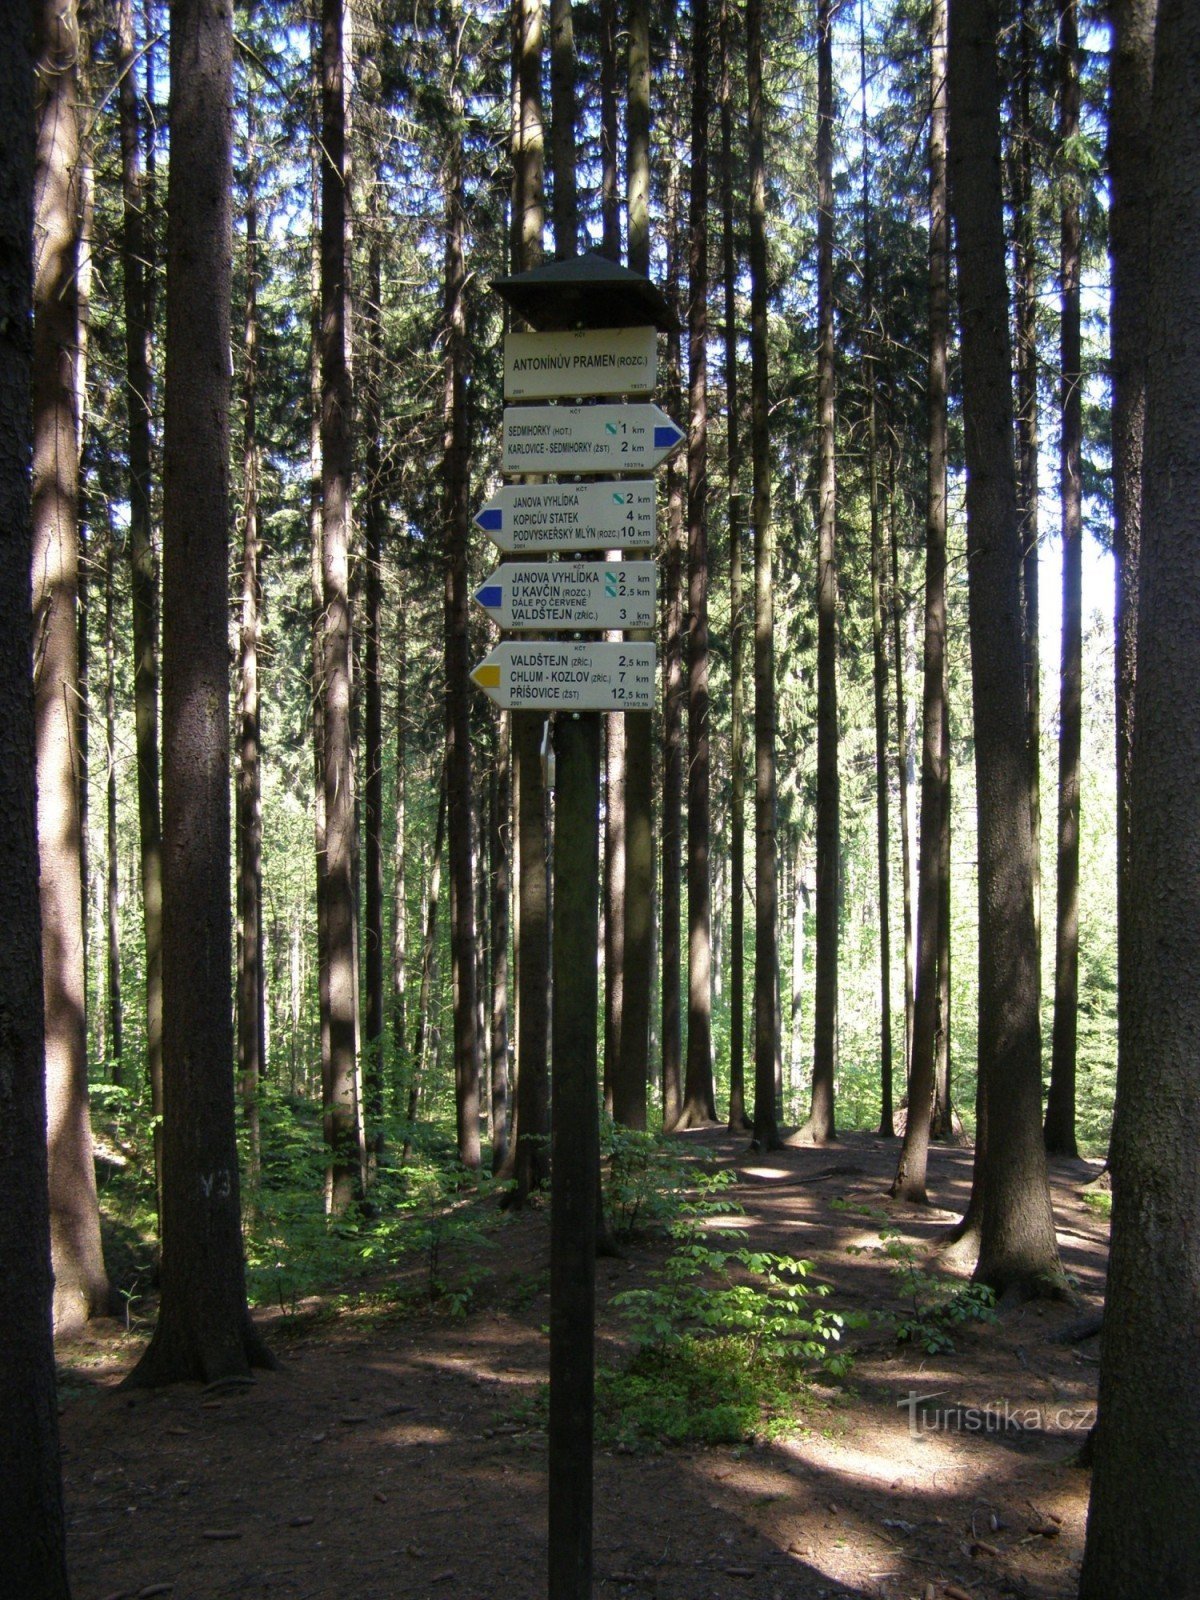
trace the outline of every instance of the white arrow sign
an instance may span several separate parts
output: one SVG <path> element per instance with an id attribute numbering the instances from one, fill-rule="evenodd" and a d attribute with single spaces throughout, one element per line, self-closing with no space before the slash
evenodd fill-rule
<path id="1" fill-rule="evenodd" d="M 649 561 L 633 562 L 547 563 L 503 563 L 475 593 L 475 600 L 490 613 L 499 626 L 506 629 L 625 629 L 653 627 L 655 615 L 655 563 Z"/>
<path id="2" fill-rule="evenodd" d="M 630 547 L 653 548 L 655 541 L 655 488 L 652 480 L 634 480 L 615 483 L 592 483 L 571 485 L 505 486 L 476 514 L 475 523 L 504 552 L 575 551 Z"/>
<path id="3" fill-rule="evenodd" d="M 657 337 L 653 326 L 556 332 L 509 333 L 505 338 L 504 399 L 540 399 L 652 393 L 657 376 Z"/>
<path id="4" fill-rule="evenodd" d="M 500 643 L 471 673 L 472 680 L 503 709 L 526 708 L 545 710 L 609 711 L 651 710 L 654 698 L 656 651 L 653 643 L 523 643 L 512 641 Z"/>
<path id="5" fill-rule="evenodd" d="M 651 471 L 673 452 L 685 437 L 683 430 L 654 404 L 598 405 L 577 407 L 551 406 L 509 406 L 504 412 L 502 469 L 509 473 L 570 473 L 586 474 Z"/>

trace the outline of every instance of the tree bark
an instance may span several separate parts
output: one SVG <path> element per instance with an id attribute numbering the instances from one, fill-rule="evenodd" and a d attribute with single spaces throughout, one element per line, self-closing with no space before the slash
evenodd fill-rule
<path id="1" fill-rule="evenodd" d="M 778 1147 L 779 1135 L 775 1112 L 775 1067 L 780 1045 L 778 1034 L 778 857 L 776 783 L 776 715 L 773 582 L 774 530 L 772 522 L 768 352 L 766 188 L 761 0 L 748 0 L 746 11 L 749 164 L 750 172 L 749 254 L 751 313 L 751 447 L 753 482 L 754 578 L 755 803 L 754 1144 L 766 1151 Z"/>
<path id="2" fill-rule="evenodd" d="M 5 1111 L 0 1120 L 0 1179 L 6 1199 L 0 1211 L 0 1264 L 6 1287 L 5 1315 L 0 1321 L 0 1459 L 4 1460 L 5 1490 L 0 1497 L 0 1545 L 5 1553 L 5 1584 L 13 1595 L 69 1600 L 51 1326 L 52 1295 L 44 1054 L 44 1020 L 35 805 L 35 741 L 28 632 L 31 600 L 31 278 L 34 158 L 34 60 L 27 8 L 14 6 L 0 9 L 0 102 L 6 133 L 0 148 L 0 607 L 0 811 L 6 844 L 5 872 L 0 876 L 0 986 L 6 1013 L 0 1056 Z"/>
<path id="3" fill-rule="evenodd" d="M 1060 144 L 1066 169 L 1061 214 L 1061 381 L 1060 492 L 1062 511 L 1062 615 L 1060 688 L 1056 968 L 1051 1073 L 1044 1128 L 1046 1147 L 1049 1153 L 1076 1157 L 1075 1104 L 1079 969 L 1079 856 L 1082 696 L 1082 450 L 1083 416 L 1081 330 L 1081 233 L 1079 180 L 1074 152 L 1079 136 L 1080 65 L 1076 0 L 1059 0 Z"/>
<path id="4" fill-rule="evenodd" d="M 817 708 L 817 837 L 814 1014 L 814 1059 L 811 1110 L 804 1129 L 807 1138 L 820 1145 L 835 1137 L 834 1087 L 837 1045 L 840 831 L 839 809 L 837 663 L 838 650 L 836 536 L 835 373 L 833 278 L 834 214 L 832 40 L 835 8 L 832 0 L 819 0 L 817 23 L 818 102 L 817 109 L 817 160 L 818 220 L 817 224 L 819 345 L 817 354 L 818 516 L 817 610 L 818 614 Z"/>
<path id="5" fill-rule="evenodd" d="M 33 377 L 33 547 L 32 576 L 34 703 L 37 744 L 37 796 L 43 964 L 51 1233 L 54 1274 L 54 1326 L 58 1333 L 77 1332 L 89 1317 L 107 1308 L 108 1288 L 102 1253 L 88 1109 L 80 817 L 78 785 L 77 487 L 78 465 L 76 272 L 78 237 L 78 132 L 76 120 L 77 17 L 73 0 L 47 0 L 35 7 L 36 109 Z"/>
<path id="6" fill-rule="evenodd" d="M 349 362 L 349 159 L 346 136 L 346 0 L 323 0 L 321 54 L 322 114 L 321 167 L 321 378 L 323 765 L 325 816 L 325 874 L 329 999 L 330 1068 L 326 1105 L 329 1144 L 325 1204 L 331 1215 L 343 1212 L 353 1200 L 358 1164 L 356 1148 L 357 1010 L 353 738 L 351 728 L 351 604 L 349 583 L 352 458 L 352 398 Z"/>
<path id="7" fill-rule="evenodd" d="M 363 425 L 365 558 L 363 636 L 364 664 L 364 849 L 365 1109 L 370 1145 L 377 1150 L 382 1134 L 385 1092 L 384 915 L 383 671 L 382 664 L 383 594 L 383 556 L 387 527 L 386 488 L 383 479 L 384 443 L 382 417 L 383 387 L 382 290 L 383 219 L 381 193 L 383 176 L 377 167 L 370 206 L 367 291 L 364 312 L 366 364 Z M 406 598 L 402 596 L 396 610 L 402 615 Z"/>
<path id="8" fill-rule="evenodd" d="M 712 1062 L 711 891 L 709 867 L 710 837 L 710 794 L 707 492 L 708 488 L 707 395 L 708 276 L 708 141 L 709 95 L 708 56 L 710 45 L 708 0 L 693 0 L 691 51 L 691 175 L 688 227 L 689 253 L 688 322 L 689 421 L 687 464 L 688 613 L 687 630 L 687 729 L 688 1032 L 684 1097 L 679 1127 L 699 1126 L 716 1120 Z"/>
<path id="9" fill-rule="evenodd" d="M 1200 1178 L 1194 1157 L 1200 1129 L 1196 1042 L 1200 1034 L 1200 819 L 1195 802 L 1195 772 L 1200 753 L 1200 678 L 1195 642 L 1200 624 L 1200 543 L 1194 509 L 1200 489 L 1200 271 L 1200 79 L 1200 14 L 1183 0 L 1159 0 L 1153 68 L 1150 243 L 1136 724 L 1129 802 L 1129 892 L 1115 1126 L 1112 1139 L 1113 1213 L 1091 1498 L 1080 1588 L 1081 1600 L 1116 1600 L 1200 1593 L 1200 1548 L 1194 1534 L 1200 1514 L 1200 1393 L 1187 1378 L 1200 1360 L 1200 1256 L 1194 1223 L 1200 1211 Z"/>
<path id="10" fill-rule="evenodd" d="M 999 132 L 1000 101 L 996 52 L 998 17 L 995 0 L 951 0 L 948 60 L 951 201 L 956 231 L 966 448 L 969 597 L 979 850 L 979 1069 L 983 1078 L 988 1134 L 977 1278 L 1000 1292 L 1029 1293 L 1062 1286 L 1041 1134 L 1040 1056 L 1029 805 L 1028 752 L 1019 579 L 1021 551 L 1013 450 L 1013 416 Z"/>
<path id="11" fill-rule="evenodd" d="M 251 1365 L 273 1364 L 247 1313 L 234 1107 L 231 968 L 228 589 L 231 218 L 231 127 L 232 17 L 220 0 L 175 0 L 171 20 L 171 162 L 168 201 L 168 290 L 165 393 L 163 622 L 164 1048 L 163 1240 L 160 1313 L 152 1341 L 128 1381 L 137 1385 L 246 1376 Z"/>
<path id="12" fill-rule="evenodd" d="M 931 19 L 930 224 L 929 276 L 928 479 L 926 534 L 922 764 L 913 1043 L 910 1065 L 908 1110 L 903 1145 L 891 1194 L 910 1203 L 925 1204 L 928 1145 L 936 1102 L 936 1069 L 942 893 L 942 824 L 948 802 L 948 752 L 945 739 L 946 629 L 947 352 L 949 329 L 949 225 L 946 180 L 946 0 L 933 0 Z"/>

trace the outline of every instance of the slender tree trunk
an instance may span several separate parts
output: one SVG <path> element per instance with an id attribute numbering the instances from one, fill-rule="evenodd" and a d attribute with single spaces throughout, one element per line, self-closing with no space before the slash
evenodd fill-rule
<path id="1" fill-rule="evenodd" d="M 1081 239 L 1079 183 L 1073 152 L 1079 136 L 1079 53 L 1077 0 L 1059 0 L 1060 142 L 1067 168 L 1061 214 L 1061 397 L 1060 490 L 1062 510 L 1062 600 L 1058 838 L 1055 999 L 1050 1082 L 1044 1129 L 1047 1151 L 1057 1155 L 1076 1156 L 1075 1105 L 1079 948 L 1079 853 L 1082 697 L 1082 444 L 1083 418 L 1080 285 Z"/>
<path id="2" fill-rule="evenodd" d="M 363 634 L 364 660 L 364 810 L 365 814 L 364 909 L 365 1042 L 366 1050 L 365 1108 L 371 1146 L 378 1150 L 384 1112 L 384 850 L 382 629 L 383 623 L 383 555 L 387 526 L 386 492 L 383 477 L 384 446 L 382 416 L 383 353 L 382 332 L 382 174 L 377 167 L 370 206 L 367 290 L 364 311 L 366 358 L 363 417 L 365 561 Z M 406 599 L 402 596 L 396 611 L 402 616 Z"/>
<path id="3" fill-rule="evenodd" d="M 253 71 L 248 69 L 246 87 L 246 253 L 247 295 L 245 313 L 243 395 L 243 506 L 240 639 L 239 754 L 237 781 L 237 832 L 238 854 L 237 899 L 238 937 L 237 1038 L 243 1112 L 249 1135 L 251 1177 L 257 1177 L 260 1159 L 258 1088 L 264 1065 L 261 1050 L 264 989 L 262 952 L 259 937 L 262 898 L 260 735 L 258 672 L 259 617 L 261 588 L 258 497 L 259 451 L 257 432 L 257 343 L 258 217 L 255 82 Z"/>
<path id="4" fill-rule="evenodd" d="M 469 593 L 467 563 L 469 523 L 469 433 L 466 390 L 468 358 L 465 297 L 463 148 L 461 134 L 463 99 L 457 77 L 462 65 L 456 54 L 451 66 L 448 141 L 444 164 L 445 238 L 444 312 L 445 364 L 443 459 L 444 512 L 446 532 L 445 637 L 447 773 L 456 1124 L 459 1160 L 470 1169 L 480 1166 L 479 1105 L 480 1044 L 477 1025 L 476 942 L 473 871 L 472 782 L 469 715 Z M 457 8 L 451 4 L 447 16 L 447 38 L 453 45 L 457 32 Z"/>
<path id="5" fill-rule="evenodd" d="M 102 1253 L 88 1109 L 78 769 L 77 500 L 78 453 L 77 372 L 78 134 L 76 120 L 77 17 L 73 0 L 47 0 L 35 7 L 36 111 L 33 373 L 33 551 L 32 574 L 34 699 L 37 740 L 37 794 L 43 963 L 51 1234 L 54 1274 L 54 1326 L 59 1333 L 76 1332 L 89 1317 L 107 1308 L 108 1288 Z"/>
<path id="6" fill-rule="evenodd" d="M 248 1316 L 242 1244 L 233 1078 L 229 803 L 228 486 L 230 378 L 232 16 L 219 0 L 176 0 L 171 16 L 171 162 L 168 202 L 168 283 L 164 458 L 163 721 L 164 865 L 164 1159 L 161 1303 L 154 1336 L 129 1381 L 141 1385 L 247 1376 L 249 1366 L 272 1363 Z"/>
<path id="7" fill-rule="evenodd" d="M 149 177 L 142 164 L 137 93 L 137 52 L 132 0 L 120 0 L 117 12 L 120 134 L 122 159 L 123 225 L 122 245 L 126 351 L 125 386 L 128 440 L 134 702 L 143 931 L 146 956 L 145 994 L 147 1067 L 155 1125 L 154 1142 L 161 1210 L 162 1011 L 162 862 L 159 794 L 157 592 L 151 513 L 152 409 L 151 344 L 152 275 L 147 272 Z"/>
<path id="8" fill-rule="evenodd" d="M 106 786 L 106 918 L 107 994 L 109 1018 L 109 1044 L 114 1085 L 123 1081 L 123 1007 L 120 956 L 119 871 L 118 852 L 118 795 L 116 749 L 114 579 L 115 548 L 112 532 L 109 528 L 105 556 L 104 633 L 105 677 L 104 694 L 107 763 Z"/>
<path id="9" fill-rule="evenodd" d="M 62 1600 L 69 1598 L 51 1323 L 53 1284 L 50 1250 L 42 966 L 35 819 L 35 743 L 29 653 L 31 538 L 31 277 L 34 159 L 34 53 L 27 7 L 0 9 L 0 99 L 6 131 L 0 147 L 0 494 L 0 816 L 4 824 L 6 862 L 0 881 L 0 993 L 4 995 L 5 1025 L 0 1042 L 0 1079 L 5 1085 L 6 1112 L 0 1120 L 0 1180 L 6 1200 L 0 1211 L 0 1264 L 5 1276 L 5 1315 L 0 1321 L 0 1449 L 6 1487 L 0 1497 L 0 1547 L 5 1551 L 5 1585 L 13 1595 Z"/>
<path id="10" fill-rule="evenodd" d="M 635 1128 L 645 1128 L 650 1055 L 650 1024 L 653 977 L 653 911 L 655 860 L 652 811 L 653 779 L 652 712 L 633 712 L 623 715 L 624 743 L 625 878 L 621 1032 L 618 1083 L 614 1088 L 614 1109 L 622 1123 Z M 650 275 L 649 197 L 650 193 L 650 67 L 649 0 L 630 0 L 627 135 L 628 260 L 631 270 Z M 630 639 L 652 640 L 653 630 L 630 633 Z"/>
<path id="11" fill-rule="evenodd" d="M 881 1093 L 880 1137 L 893 1137 L 893 1051 L 892 1047 L 890 902 L 888 790 L 888 682 L 884 620 L 884 555 L 882 543 L 877 418 L 877 362 L 875 332 L 873 223 L 870 201 L 871 172 L 867 80 L 865 4 L 860 0 L 859 19 L 861 120 L 863 148 L 862 211 L 863 243 L 863 381 L 867 396 L 868 481 L 871 548 L 872 640 L 876 765 L 876 819 L 880 946 L 880 1059 Z"/>
<path id="12" fill-rule="evenodd" d="M 437 965 L 437 927 L 439 910 L 441 870 L 446 828 L 447 796 L 447 765 L 443 758 L 441 765 L 435 838 L 429 869 L 417 1018 L 412 1051 L 406 1108 L 406 1119 L 410 1131 L 417 1118 L 420 1091 L 425 1075 L 430 1028 L 429 1022 Z M 404 1148 L 406 1159 L 410 1146 L 410 1139 L 407 1135 Z"/>
<path id="13" fill-rule="evenodd" d="M 626 869 L 625 848 L 624 718 L 619 714 L 608 716 L 604 729 L 605 753 L 604 765 L 605 807 L 603 874 L 604 912 L 602 936 L 605 979 L 604 990 L 603 1093 L 606 1112 L 615 1116 L 616 1085 L 620 1078 L 619 1052 L 623 1021 L 624 936 L 625 926 L 624 902 Z M 608 636 L 619 640 L 624 636 L 618 633 Z"/>
<path id="14" fill-rule="evenodd" d="M 687 817 L 688 941 L 688 1034 L 685 1090 L 680 1127 L 696 1126 L 716 1119 L 712 1069 L 711 892 L 709 861 L 711 831 L 708 658 L 707 428 L 708 234 L 709 0 L 693 0 L 691 52 L 691 181 L 688 224 L 689 256 L 688 323 L 689 431 L 687 464 L 688 578 L 687 670 L 688 674 Z"/>
<path id="15" fill-rule="evenodd" d="M 942 741 L 945 754 L 945 781 L 940 821 L 939 858 L 940 906 L 938 924 L 939 933 L 937 966 L 938 980 L 934 1106 L 930 1132 L 933 1139 L 948 1140 L 954 1136 L 954 1116 L 951 1091 L 951 898 L 952 888 L 951 865 L 951 751 L 948 686 L 944 679 L 942 695 L 943 732 Z"/>
<path id="16" fill-rule="evenodd" d="M 509 979 L 509 900 L 511 876 L 508 850 L 511 804 L 511 717 L 502 712 L 499 719 L 497 759 L 489 788 L 490 911 L 492 956 L 491 983 L 490 1095 L 492 1142 L 491 1166 L 494 1174 L 500 1173 L 507 1159 L 509 1144 L 509 1030 L 508 1007 Z"/>
<path id="17" fill-rule="evenodd" d="M 1028 748 L 1020 601 L 1020 536 L 1012 443 L 1013 416 L 999 147 L 998 18 L 995 0 L 951 0 L 948 60 L 951 200 L 955 224 L 962 341 L 972 682 L 979 826 L 979 1068 L 983 1078 L 988 1141 L 983 1185 L 978 1279 L 1000 1292 L 1035 1292 L 1062 1286 L 1041 1135 L 1040 1059 L 1028 785 Z"/>
<path id="18" fill-rule="evenodd" d="M 730 1097 L 728 1127 L 739 1132 L 750 1125 L 746 1109 L 745 1076 L 745 753 L 745 691 L 742 662 L 746 623 L 743 592 L 743 508 L 741 488 L 742 449 L 738 367 L 737 270 L 734 212 L 733 92 L 732 81 L 733 20 L 731 0 L 720 0 L 720 131 L 724 364 L 726 392 L 730 611 L 729 637 L 731 810 L 729 835 L 730 969 Z"/>
<path id="19" fill-rule="evenodd" d="M 343 1212 L 353 1199 L 358 1164 L 356 1155 L 357 999 L 355 945 L 353 742 L 351 728 L 351 608 L 349 582 L 352 447 L 351 384 L 349 365 L 349 180 L 346 132 L 346 0 L 323 0 L 321 59 L 322 105 L 321 177 L 321 411 L 323 679 L 323 778 L 325 809 L 325 874 L 329 981 L 330 1074 L 327 1089 L 329 1160 L 326 1177 L 326 1208 L 332 1215 Z"/>
<path id="20" fill-rule="evenodd" d="M 775 1149 L 780 1142 L 775 1113 L 775 1068 L 779 1050 L 777 1001 L 778 957 L 778 859 L 776 785 L 776 716 L 773 577 L 774 531 L 772 524 L 768 370 L 766 182 L 764 128 L 762 0 L 746 0 L 749 174 L 750 178 L 749 251 L 751 314 L 751 449 L 753 478 L 754 580 L 755 794 L 755 882 L 754 1087 L 753 1140 L 758 1149 Z"/>
<path id="21" fill-rule="evenodd" d="M 1021 520 L 1023 629 L 1025 641 L 1025 678 L 1029 726 L 1031 835 L 1033 843 L 1034 911 L 1039 953 L 1038 978 L 1040 997 L 1041 895 L 1040 701 L 1038 424 L 1039 420 L 1037 316 L 1038 295 L 1037 226 L 1034 198 L 1034 136 L 1030 106 L 1031 84 L 1040 43 L 1029 0 L 1019 0 L 1017 35 L 1018 51 L 1012 187 L 1015 243 L 1014 273 L 1016 305 L 1018 503 Z"/>
<path id="22" fill-rule="evenodd" d="M 407 880 L 408 851 L 407 818 L 408 705 L 407 698 L 408 658 L 406 608 L 403 604 L 397 606 L 395 647 L 396 679 L 394 835 L 392 897 L 391 1004 L 390 1018 L 396 1073 L 402 1072 L 406 1048 L 408 953 Z"/>
<path id="23" fill-rule="evenodd" d="M 684 780 L 683 707 L 683 478 L 674 459 L 667 466 L 667 525 L 664 570 L 663 710 L 661 967 L 662 1101 L 664 1130 L 672 1131 L 679 1121 L 683 1097 L 682 1021 L 680 980 L 682 948 L 682 807 Z M 681 177 L 677 141 L 669 138 L 666 213 L 666 296 L 673 311 L 677 311 L 679 299 Z M 676 416 L 681 402 L 681 339 L 676 325 L 667 339 L 667 409 Z M 676 7 L 670 2 L 667 14 L 669 46 L 668 76 L 679 71 L 679 42 Z"/>
<path id="24" fill-rule="evenodd" d="M 815 1144 L 835 1138 L 834 1086 L 837 1054 L 840 820 L 838 761 L 835 404 L 833 269 L 834 222 L 832 49 L 834 20 L 834 0 L 819 0 L 817 28 L 818 90 L 817 127 L 818 241 L 818 589 L 816 962 L 814 992 L 814 1056 L 812 1106 L 804 1132 Z"/>
<path id="25" fill-rule="evenodd" d="M 514 1203 L 521 1205 L 548 1178 L 549 1097 L 548 1064 L 549 908 L 547 874 L 546 800 L 541 761 L 542 716 L 531 710 L 512 713 L 517 872 L 517 901 L 514 940 L 517 999 L 517 1088 L 512 1160 L 515 1180 Z M 514 264 L 517 271 L 532 269 L 542 261 L 545 208 L 542 88 L 543 29 L 541 0 L 515 0 L 515 15 L 518 119 L 514 134 Z"/>
<path id="26" fill-rule="evenodd" d="M 574 258 L 578 249 L 579 224 L 575 150 L 577 116 L 576 93 L 576 60 L 571 0 L 549 0 L 550 50 L 552 166 L 553 175 L 552 216 L 556 259 Z"/>
<path id="27" fill-rule="evenodd" d="M 890 444 L 888 454 L 888 507 L 891 591 L 890 615 L 896 687 L 896 746 L 901 868 L 903 944 L 904 948 L 905 1072 L 906 1086 L 911 1069 L 915 992 L 915 964 L 911 859 L 908 750 L 908 709 L 905 682 L 905 654 L 903 641 L 904 599 L 900 584 L 896 476 L 896 450 Z M 894 409 L 891 380 L 889 372 L 888 437 L 894 437 L 893 416 Z"/>
<path id="28" fill-rule="evenodd" d="M 1200 747 L 1200 676 L 1195 642 L 1200 625 L 1200 548 L 1195 511 L 1200 485 L 1200 271 L 1200 79 L 1200 15 L 1181 0 L 1160 0 L 1153 66 L 1150 244 L 1136 722 L 1129 800 L 1129 870 L 1120 1056 L 1112 1147 L 1113 1213 L 1091 1498 L 1080 1588 L 1081 1600 L 1115 1600 L 1200 1593 L 1200 1488 L 1196 1442 L 1200 1435 L 1200 1393 L 1188 1377 L 1200 1360 L 1200 1256 L 1195 1225 L 1200 1199 L 1195 1150 L 1200 1131 L 1196 1041 L 1200 1033 L 1200 819 L 1195 802 L 1196 755 Z"/>
<path id="29" fill-rule="evenodd" d="M 906 1133 L 891 1194 L 912 1203 L 925 1203 L 928 1144 L 936 1102 L 940 927 L 942 902 L 942 825 L 948 801 L 948 754 L 945 737 L 946 631 L 947 354 L 949 331 L 949 226 L 946 179 L 946 0 L 933 0 L 931 21 L 930 226 L 929 280 L 928 485 L 926 533 L 923 722 L 914 1021 Z"/>

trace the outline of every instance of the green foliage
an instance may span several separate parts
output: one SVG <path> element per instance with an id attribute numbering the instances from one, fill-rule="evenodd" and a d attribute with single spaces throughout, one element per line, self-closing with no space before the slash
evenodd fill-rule
<path id="1" fill-rule="evenodd" d="M 685 1218 L 712 1216 L 737 1209 L 725 1192 L 737 1182 L 733 1172 L 706 1173 L 681 1157 L 661 1136 L 620 1126 L 604 1115 L 601 1126 L 601 1155 L 604 1162 L 604 1201 L 606 1218 L 614 1235 L 625 1239 L 641 1233 L 675 1229 Z"/>
<path id="2" fill-rule="evenodd" d="M 880 1246 L 849 1246 L 850 1255 L 870 1254 L 888 1261 L 900 1302 L 896 1310 L 878 1314 L 892 1330 L 898 1343 L 914 1343 L 930 1355 L 953 1353 L 954 1347 L 953 1332 L 971 1322 L 996 1322 L 994 1292 L 983 1284 L 959 1284 L 926 1270 L 918 1256 L 916 1247 L 889 1227 L 880 1229 Z"/>
<path id="3" fill-rule="evenodd" d="M 681 1242 L 652 1276 L 651 1285 L 618 1295 L 613 1303 L 622 1310 L 636 1345 L 632 1360 L 622 1370 L 604 1369 L 597 1384 L 601 1436 L 627 1447 L 661 1444 L 739 1442 L 754 1433 L 792 1425 L 803 1398 L 805 1376 L 815 1369 L 841 1378 L 850 1368 L 852 1357 L 838 1346 L 844 1328 L 857 1320 L 809 1303 L 828 1294 L 828 1286 L 809 1282 L 810 1262 L 746 1248 L 714 1248 L 694 1236 Z"/>

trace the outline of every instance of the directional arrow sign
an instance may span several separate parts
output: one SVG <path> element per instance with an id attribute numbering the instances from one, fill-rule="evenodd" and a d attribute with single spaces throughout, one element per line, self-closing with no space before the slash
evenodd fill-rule
<path id="1" fill-rule="evenodd" d="M 556 332 L 509 333 L 505 338 L 504 396 L 506 400 L 652 393 L 657 377 L 657 336 L 653 326 Z"/>
<path id="2" fill-rule="evenodd" d="M 506 486 L 488 501 L 473 520 L 502 551 L 520 553 L 543 551 L 576 551 L 630 547 L 652 548 L 655 542 L 655 491 L 652 479 L 570 485 Z"/>
<path id="3" fill-rule="evenodd" d="M 472 680 L 503 709 L 524 708 L 544 710 L 619 711 L 653 709 L 656 651 L 653 643 L 523 643 L 510 641 L 501 643 L 471 673 Z"/>
<path id="4" fill-rule="evenodd" d="M 501 565 L 476 592 L 475 600 L 488 611 L 501 628 L 509 629 L 621 629 L 653 627 L 655 614 L 655 563 L 633 562 L 547 563 L 506 563 Z"/>
<path id="5" fill-rule="evenodd" d="M 504 410 L 502 470 L 511 473 L 568 473 L 589 474 L 652 470 L 673 452 L 685 436 L 683 430 L 653 404 L 602 404 L 579 407 L 549 406 L 514 406 Z"/>

